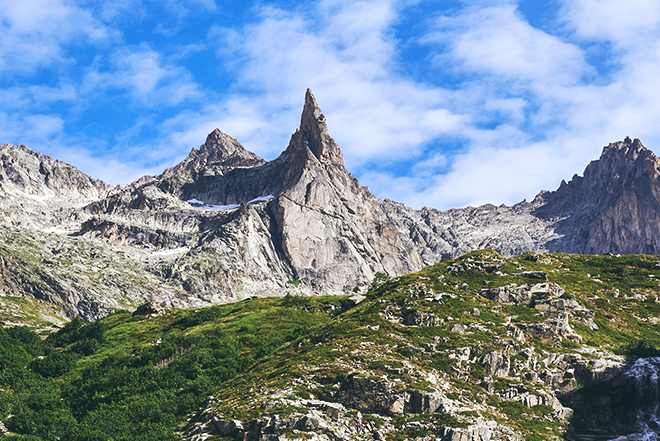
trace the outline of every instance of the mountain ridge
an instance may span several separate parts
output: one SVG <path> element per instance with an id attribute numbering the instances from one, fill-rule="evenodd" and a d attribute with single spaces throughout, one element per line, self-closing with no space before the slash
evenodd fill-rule
<path id="1" fill-rule="evenodd" d="M 523 201 L 512 206 L 483 205 L 442 211 L 431 208 L 413 209 L 401 203 L 376 197 L 345 169 L 342 152 L 329 133 L 326 120 L 311 91 L 307 89 L 299 128 L 292 134 L 289 144 L 277 158 L 269 162 L 246 150 L 237 140 L 215 128 L 200 148 L 192 150 L 184 160 L 157 176 L 145 176 L 123 188 L 115 188 L 89 177 L 72 167 L 24 148 L 4 144 L 0 174 L 0 209 L 5 227 L 19 235 L 23 231 L 41 237 L 42 245 L 6 246 L 6 260 L 19 262 L 18 255 L 58 255 L 60 249 L 88 248 L 101 250 L 109 266 L 113 255 L 123 256 L 115 277 L 133 277 L 139 287 L 127 300 L 119 288 L 89 273 L 95 265 L 93 258 L 83 259 L 71 268 L 64 259 L 51 264 L 34 263 L 29 274 L 18 263 L 5 279 L 14 292 L 21 277 L 33 288 L 27 291 L 61 305 L 68 317 L 78 314 L 90 321 L 120 307 L 133 308 L 145 300 L 190 307 L 264 295 L 305 294 L 338 294 L 364 291 L 378 272 L 397 277 L 477 249 L 489 248 L 508 256 L 537 251 L 601 254 L 655 253 L 660 247 L 660 160 L 637 139 L 627 139 L 605 146 L 601 158 L 588 164 L 583 177 L 577 176 L 554 191 L 541 191 L 532 202 Z M 62 284 L 73 286 L 67 296 L 57 292 Z M 48 191 L 60 197 L 41 200 Z"/>

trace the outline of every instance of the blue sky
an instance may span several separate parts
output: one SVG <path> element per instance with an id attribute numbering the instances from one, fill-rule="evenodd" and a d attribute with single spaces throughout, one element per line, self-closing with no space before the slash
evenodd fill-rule
<path id="1" fill-rule="evenodd" d="M 270 1 L 174 0 L 25 0 L 0 2 L 0 143 L 23 144 L 67 162 L 111 184 L 126 184 L 145 174 L 157 174 L 181 160 L 217 126 L 265 159 L 273 159 L 286 147 L 292 132 L 297 128 L 306 88 L 311 87 L 327 119 L 330 132 L 343 150 L 347 168 L 378 196 L 401 201 L 415 207 L 451 208 L 485 203 L 510 204 L 533 197 L 542 189 L 552 190 L 599 156 L 603 146 L 628 136 L 638 137 L 652 150 L 660 146 L 660 2 L 641 0 L 368 0 Z"/>

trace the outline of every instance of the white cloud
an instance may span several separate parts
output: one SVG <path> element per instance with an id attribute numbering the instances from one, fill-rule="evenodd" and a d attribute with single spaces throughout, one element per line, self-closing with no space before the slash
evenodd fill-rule
<path id="1" fill-rule="evenodd" d="M 391 35 L 391 27 L 398 19 L 400 11 L 396 2 L 385 0 L 353 2 L 334 0 L 319 1 L 311 10 L 289 12 L 269 7 L 260 10 L 261 21 L 239 30 L 216 28 L 209 35 L 218 46 L 218 52 L 236 71 L 241 92 L 250 91 L 252 96 L 247 100 L 233 95 L 219 105 L 204 109 L 196 124 L 194 116 L 186 120 L 195 133 L 200 125 L 210 129 L 211 121 L 260 154 L 272 158 L 285 148 L 291 133 L 298 124 L 305 89 L 311 87 L 327 117 L 330 130 L 340 144 L 348 164 L 355 167 L 367 161 L 392 161 L 417 155 L 423 151 L 424 144 L 441 135 L 453 135 L 460 131 L 464 121 L 464 117 L 447 110 L 447 99 L 443 92 L 401 77 L 397 72 L 397 43 Z"/>
<path id="2" fill-rule="evenodd" d="M 80 38 L 93 43 L 98 43 L 108 39 L 113 33 L 89 13 L 72 2 L 65 0 L 25 0 L 21 1 L 5 1 L 0 3 L 0 75 L 28 73 L 39 67 L 47 66 L 56 61 L 61 61 L 65 55 L 61 45 L 68 44 L 77 44 Z"/>
<path id="3" fill-rule="evenodd" d="M 127 90 L 132 98 L 143 106 L 150 107 L 166 104 L 174 106 L 181 104 L 184 100 L 198 98 L 200 94 L 199 86 L 193 81 L 189 72 L 184 67 L 169 61 L 158 52 L 145 45 L 135 48 L 124 47 L 116 51 L 111 57 L 111 67 L 103 69 L 100 62 L 95 63 L 86 76 L 83 88 L 85 93 L 89 94 L 102 93 L 109 89 L 122 89 Z"/>
<path id="4" fill-rule="evenodd" d="M 460 67 L 471 72 L 485 72 L 492 75 L 499 75 L 506 79 L 515 81 L 519 88 L 522 81 L 539 82 L 535 87 L 545 87 L 563 84 L 575 84 L 589 69 L 582 52 L 577 46 L 563 42 L 558 38 L 533 27 L 520 16 L 515 5 L 470 9 L 452 17 L 442 17 L 438 23 L 438 32 L 429 37 L 426 41 L 440 41 L 451 46 L 449 53 L 437 58 L 442 61 L 448 57 L 461 62 Z"/>
<path id="5" fill-rule="evenodd" d="M 635 47 L 642 48 L 660 32 L 660 4 L 655 0 L 628 0 L 624 2 L 613 0 L 563 0 L 563 19 L 576 31 L 577 35 L 583 38 L 612 42 L 619 49 Z"/>
<path id="6" fill-rule="evenodd" d="M 0 89 L 0 104 L 5 110 L 24 111 L 43 110 L 48 104 L 59 101 L 70 101 L 75 99 L 77 95 L 75 88 L 70 85 L 66 85 L 58 87 L 36 86 L 24 87 L 12 87 L 4 89 Z"/>
<path id="7" fill-rule="evenodd" d="M 26 129 L 31 133 L 36 134 L 36 137 L 47 139 L 54 135 L 58 135 L 63 131 L 64 122 L 61 118 L 49 115 L 29 115 L 24 118 L 24 122 L 26 123 Z"/>

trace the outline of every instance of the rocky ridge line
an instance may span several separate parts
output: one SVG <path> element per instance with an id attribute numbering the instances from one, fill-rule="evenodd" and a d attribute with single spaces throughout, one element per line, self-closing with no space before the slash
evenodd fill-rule
<path id="1" fill-rule="evenodd" d="M 231 301 L 255 295 L 280 295 L 288 292 L 337 294 L 366 289 L 375 274 L 402 275 L 476 249 L 490 248 L 509 256 L 544 250 L 578 253 L 655 253 L 660 245 L 660 160 L 637 140 L 628 139 L 606 146 L 600 159 L 589 164 L 582 178 L 577 176 L 554 192 L 542 192 L 531 202 L 524 201 L 511 207 L 488 205 L 443 211 L 427 208 L 415 210 L 394 201 L 378 199 L 346 170 L 341 151 L 329 134 L 326 120 L 310 90 L 307 91 L 299 127 L 280 156 L 267 162 L 242 147 L 236 140 L 216 129 L 199 149 L 193 149 L 185 160 L 156 177 L 145 177 L 124 188 L 114 188 L 88 177 L 72 167 L 21 146 L 3 145 L 0 168 L 0 209 L 5 227 L 41 234 L 45 239 L 28 252 L 49 254 L 58 249 L 74 249 L 82 244 L 88 249 L 103 247 L 108 256 L 118 252 L 131 262 L 125 271 L 117 267 L 118 276 L 138 273 L 139 284 L 146 287 L 127 302 L 119 290 L 107 285 L 91 286 L 88 277 L 76 276 L 76 284 L 70 284 L 71 273 L 56 266 L 44 266 L 49 278 L 71 287 L 74 295 L 61 296 L 60 303 L 70 317 L 77 310 L 72 299 L 92 298 L 100 311 L 136 306 L 135 301 L 163 298 L 184 306 Z M 39 272 L 27 276 L 32 286 L 51 286 Z M 37 288 L 25 290 L 57 302 L 55 291 Z M 80 274 L 95 266 L 92 259 L 79 262 Z M 11 261 L 21 247 L 7 247 L 6 260 Z M 15 275 L 8 278 L 5 285 L 21 290 Z M 19 266 L 9 270 L 19 274 Z"/>

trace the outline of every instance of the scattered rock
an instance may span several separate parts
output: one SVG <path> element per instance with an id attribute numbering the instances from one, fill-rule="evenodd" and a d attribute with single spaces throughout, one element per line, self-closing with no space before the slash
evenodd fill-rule
<path id="1" fill-rule="evenodd" d="M 543 280 L 547 280 L 547 273 L 542 271 L 526 271 L 518 274 L 516 274 L 522 277 L 529 278 L 539 279 Z"/>
<path id="2" fill-rule="evenodd" d="M 356 294 L 355 294 L 346 299 L 346 302 L 349 308 L 357 306 L 360 303 L 366 299 L 366 297 L 362 295 Z"/>
<path id="3" fill-rule="evenodd" d="M 497 302 L 507 304 L 528 305 L 532 298 L 532 292 L 527 285 L 518 286 L 517 284 L 513 283 L 506 286 L 486 289 L 482 289 L 478 292 L 481 296 Z"/>
<path id="4" fill-rule="evenodd" d="M 166 312 L 168 308 L 161 304 L 161 305 L 154 303 L 149 302 L 140 306 L 133 312 L 132 316 L 154 316 L 161 315 Z"/>

